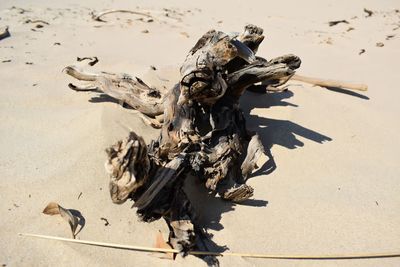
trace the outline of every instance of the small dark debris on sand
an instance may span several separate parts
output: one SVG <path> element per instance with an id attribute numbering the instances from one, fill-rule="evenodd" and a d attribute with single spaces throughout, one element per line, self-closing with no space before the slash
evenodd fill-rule
<path id="1" fill-rule="evenodd" d="M 147 30 L 140 31 L 143 33 L 149 33 L 149 30 L 145 29 Z"/>
<path id="2" fill-rule="evenodd" d="M 14 6 L 13 6 L 9 9 L 11 10 L 15 10 L 13 9 L 18 10 L 19 15 L 20 14 L 24 14 L 26 12 L 31 12 L 29 10 L 21 8 Z"/>
<path id="3" fill-rule="evenodd" d="M 60 46 L 62 44 L 60 42 L 56 42 L 52 45 L 56 46 L 56 45 Z"/>
<path id="4" fill-rule="evenodd" d="M 363 10 L 366 14 L 367 12 L 366 17 L 371 17 L 373 15 L 373 11 L 369 10 L 365 8 Z"/>
<path id="5" fill-rule="evenodd" d="M 87 63 L 91 66 L 93 66 L 99 62 L 98 58 L 96 56 L 94 57 L 77 57 L 77 61 L 80 62 L 84 60 L 91 60 Z"/>
<path id="6" fill-rule="evenodd" d="M 43 24 L 50 25 L 49 23 L 43 20 L 34 20 L 28 19 L 24 22 L 25 24 L 30 23 L 39 23 Z"/>
<path id="7" fill-rule="evenodd" d="M 361 49 L 359 53 L 359 55 L 360 55 L 366 52 L 366 50 L 365 49 Z"/>
<path id="8" fill-rule="evenodd" d="M 396 36 L 394 35 L 387 35 L 386 40 L 389 40 L 393 38 L 394 37 Z"/>
<path id="9" fill-rule="evenodd" d="M 100 219 L 105 222 L 104 224 L 105 226 L 109 226 L 110 224 L 108 220 L 106 218 L 102 217 Z"/>
<path id="10" fill-rule="evenodd" d="M 152 65 L 149 67 L 153 70 L 157 70 L 158 69 L 154 66 Z"/>
<path id="11" fill-rule="evenodd" d="M 334 26 L 341 23 L 349 24 L 350 23 L 346 20 L 338 20 L 336 21 L 330 21 L 328 22 L 330 27 Z"/>
<path id="12" fill-rule="evenodd" d="M 7 60 L 3 60 L 2 63 L 8 63 L 12 61 L 11 59 Z"/>
<path id="13" fill-rule="evenodd" d="M 375 44 L 377 45 L 375 46 L 379 47 L 383 47 L 385 45 L 381 42 L 379 42 Z"/>
<path id="14" fill-rule="evenodd" d="M 26 65 L 33 65 L 33 62 L 25 62 Z"/>

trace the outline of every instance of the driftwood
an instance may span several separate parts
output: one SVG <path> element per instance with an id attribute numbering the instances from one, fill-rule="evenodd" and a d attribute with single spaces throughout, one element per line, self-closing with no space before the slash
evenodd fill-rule
<path id="1" fill-rule="evenodd" d="M 357 84 L 334 80 L 329 80 L 317 78 L 308 77 L 296 74 L 291 77 L 292 81 L 293 80 L 301 81 L 304 82 L 319 86 L 328 87 L 333 87 L 352 90 L 363 91 L 367 91 L 369 87 L 365 84 Z"/>
<path id="2" fill-rule="evenodd" d="M 107 149 L 108 160 L 105 165 L 110 177 L 110 191 L 112 202 L 119 204 L 123 203 L 128 199 L 132 199 L 140 218 L 146 222 L 164 218 L 170 229 L 170 244 L 184 254 L 199 244 L 200 229 L 195 220 L 195 213 L 187 196 L 181 187 L 190 172 L 201 181 L 207 189 L 224 199 L 229 201 L 240 202 L 252 197 L 254 189 L 245 183 L 249 175 L 256 167 L 256 163 L 265 151 L 258 135 L 247 131 L 244 116 L 239 105 L 239 98 L 248 87 L 260 82 L 288 80 L 300 65 L 300 59 L 294 55 L 287 55 L 269 60 L 254 56 L 258 47 L 264 38 L 262 29 L 253 25 L 247 25 L 242 33 L 237 35 L 229 35 L 219 31 L 211 30 L 202 36 L 188 54 L 180 69 L 181 79 L 178 84 L 169 90 L 151 87 L 140 79 L 126 74 L 98 73 L 88 73 L 74 66 L 65 67 L 66 73 L 80 80 L 89 82 L 85 85 L 73 86 L 73 90 L 94 90 L 101 91 L 136 109 L 152 122 L 156 121 L 162 126 L 159 138 L 146 145 L 142 138 L 132 131 L 128 137 Z"/>

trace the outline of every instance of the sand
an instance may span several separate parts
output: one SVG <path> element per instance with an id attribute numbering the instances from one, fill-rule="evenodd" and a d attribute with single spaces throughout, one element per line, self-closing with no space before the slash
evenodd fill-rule
<path id="1" fill-rule="evenodd" d="M 394 10 L 400 8 L 398 1 L 250 1 L 114 1 L 21 1 L 1 0 L 0 5 L 0 26 L 9 25 L 11 36 L 0 41 L 0 147 L 1 200 L 0 241 L 0 263 L 4 266 L 205 266 L 204 262 L 192 256 L 172 262 L 148 254 L 19 237 L 16 233 L 23 232 L 70 237 L 68 226 L 61 218 L 47 216 L 41 213 L 48 202 L 55 201 L 67 208 L 79 210 L 85 219 L 85 225 L 77 238 L 126 244 L 152 246 L 157 232 L 168 233 L 162 220 L 149 224 L 139 222 L 130 203 L 116 205 L 111 202 L 108 191 L 108 178 L 104 170 L 105 147 L 124 137 L 131 128 L 148 141 L 157 136 L 157 131 L 145 125 L 134 111 L 123 108 L 109 98 L 90 93 L 76 93 L 66 86 L 72 80 L 61 72 L 66 65 L 77 64 L 76 57 L 97 56 L 101 62 L 90 69 L 117 72 L 126 72 L 140 77 L 153 66 L 170 70 L 169 77 L 173 77 L 188 51 L 202 34 L 213 27 L 228 32 L 241 30 L 247 22 L 264 27 L 266 38 L 258 53 L 268 58 L 288 53 L 299 55 L 303 62 L 298 74 L 369 84 L 369 91 L 361 94 L 338 92 L 293 81 L 289 83 L 288 91 L 276 94 L 260 95 L 248 92 L 243 97 L 242 106 L 247 115 L 249 128 L 257 130 L 274 157 L 276 168 L 257 172 L 248 183 L 255 188 L 254 199 L 245 205 L 233 205 L 208 196 L 202 186 L 189 181 L 186 189 L 194 195 L 196 207 L 203 223 L 207 225 L 215 243 L 233 252 L 293 254 L 331 254 L 393 252 L 400 250 L 400 169 L 399 106 L 400 14 Z M 304 261 L 270 260 L 225 257 L 220 259 L 221 266 L 400 266 L 400 258 L 332 261 Z M 148 10 L 158 19 L 153 22 L 138 21 L 139 16 L 126 14 L 108 15 L 106 23 L 92 21 L 88 12 L 112 8 Z M 35 24 L 23 22 L 29 19 L 42 19 L 50 24 L 36 29 Z M 328 27 L 328 21 L 343 19 L 350 23 Z M 364 7 L 375 12 L 371 17 L 365 18 Z M 166 18 L 164 8 L 176 10 Z M 110 225 L 105 226 L 102 217 L 108 219 Z M 383 47 L 375 46 L 382 41 Z"/>

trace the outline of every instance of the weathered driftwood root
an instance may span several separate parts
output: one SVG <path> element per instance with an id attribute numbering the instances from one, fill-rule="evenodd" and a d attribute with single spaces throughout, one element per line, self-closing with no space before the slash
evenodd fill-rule
<path id="1" fill-rule="evenodd" d="M 122 104 L 126 104 L 146 115 L 154 117 L 163 113 L 163 100 L 162 96 L 166 93 L 154 88 L 150 87 L 137 77 L 133 78 L 129 75 L 123 73 L 119 74 L 107 73 L 103 72 L 99 73 L 92 73 L 86 72 L 75 66 L 68 66 L 63 70 L 68 74 L 79 80 L 89 82 L 91 83 L 81 86 L 77 86 L 70 83 L 69 87 L 78 91 L 99 90 L 116 99 Z"/>
<path id="2" fill-rule="evenodd" d="M 264 150 L 258 135 L 247 131 L 244 116 L 239 106 L 239 98 L 248 87 L 258 82 L 286 80 L 292 76 L 300 65 L 300 59 L 293 55 L 286 55 L 268 61 L 255 55 L 258 47 L 264 38 L 262 29 L 253 25 L 247 25 L 241 35 L 228 35 L 222 32 L 212 30 L 203 35 L 189 53 L 180 70 L 182 78 L 178 84 L 166 92 L 150 87 L 138 78 L 132 78 L 126 74 L 92 73 L 85 72 L 74 66 L 66 67 L 66 73 L 78 79 L 90 82 L 92 87 L 74 87 L 75 90 L 91 90 L 95 88 L 131 106 L 146 115 L 163 122 L 159 138 L 146 145 L 141 137 L 132 132 L 128 137 L 107 149 L 108 157 L 106 168 L 110 176 L 110 192 L 112 200 L 119 205 L 129 198 L 134 200 L 138 215 L 145 221 L 151 221 L 163 217 L 170 228 L 170 243 L 184 253 L 193 247 L 201 236 L 195 221 L 195 214 L 189 200 L 182 188 L 184 182 L 190 172 L 202 181 L 205 187 L 223 199 L 238 202 L 248 199 L 253 195 L 253 189 L 245 183 Z"/>

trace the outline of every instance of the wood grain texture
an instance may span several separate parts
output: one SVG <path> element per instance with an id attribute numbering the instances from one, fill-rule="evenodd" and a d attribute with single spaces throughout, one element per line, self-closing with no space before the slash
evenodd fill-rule
<path id="1" fill-rule="evenodd" d="M 164 218 L 170 229 L 169 243 L 184 255 L 196 246 L 206 249 L 201 240 L 203 235 L 195 221 L 195 211 L 182 187 L 190 172 L 209 190 L 227 201 L 241 202 L 252 197 L 254 189 L 245 183 L 252 171 L 257 167 L 256 163 L 265 150 L 257 134 L 247 132 L 245 119 L 239 104 L 239 100 L 244 91 L 253 84 L 265 81 L 288 80 L 302 63 L 296 55 L 286 55 L 269 60 L 256 56 L 257 49 L 264 38 L 262 29 L 253 25 L 247 25 L 241 34 L 228 34 L 215 30 L 211 30 L 204 34 L 189 52 L 180 69 L 181 78 L 175 86 L 166 92 L 149 86 L 140 79 L 124 74 L 100 73 L 89 73 L 71 65 L 65 69 L 66 73 L 79 80 L 90 82 L 91 86 L 75 86 L 80 90 L 89 90 L 96 87 L 101 91 L 118 100 L 129 105 L 149 118 L 150 123 L 162 125 L 159 137 L 146 146 L 142 138 L 132 132 L 128 138 L 118 142 L 106 150 L 108 155 L 106 169 L 110 176 L 110 192 L 113 202 L 120 204 L 130 198 L 134 200 L 138 215 L 144 221 L 151 221 Z"/>

